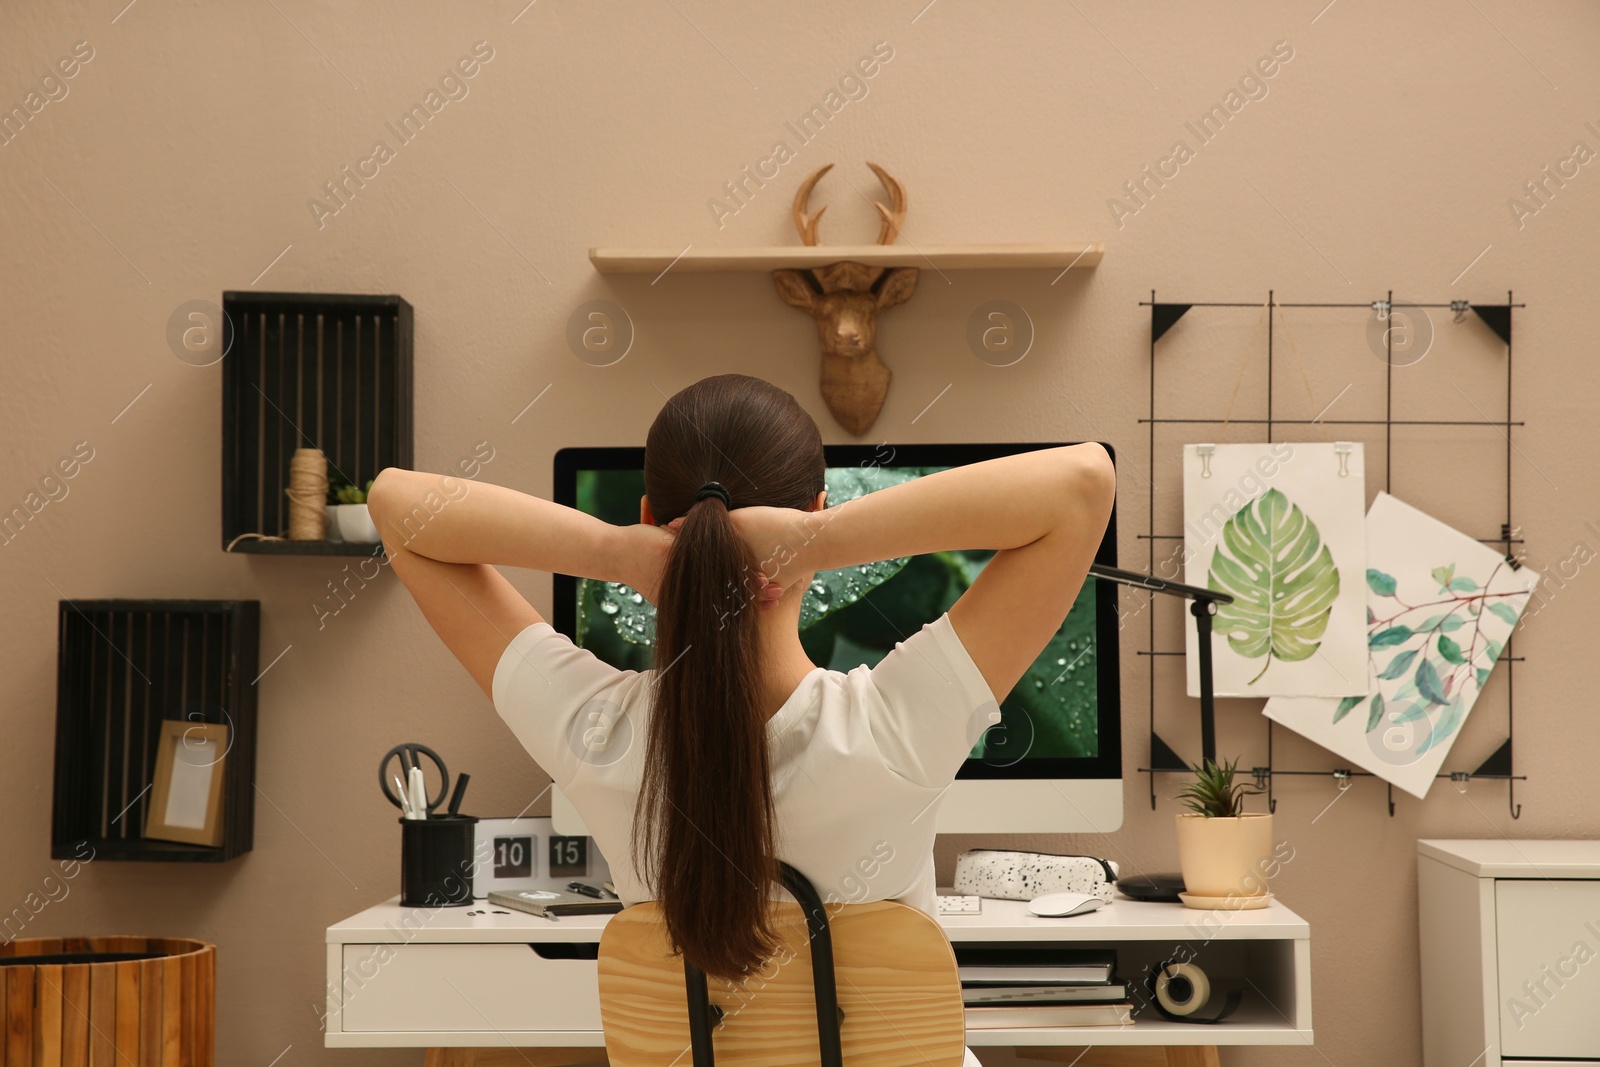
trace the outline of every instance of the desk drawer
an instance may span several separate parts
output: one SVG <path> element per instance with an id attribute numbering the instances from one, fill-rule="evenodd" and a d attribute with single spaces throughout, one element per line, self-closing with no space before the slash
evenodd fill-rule
<path id="1" fill-rule="evenodd" d="M 402 945 L 344 945 L 344 1000 L 341 1029 L 348 1032 L 377 1031 L 601 1031 L 597 981 L 597 962 L 592 959 L 545 959 L 528 944 L 408 944 Z"/>
<path id="2" fill-rule="evenodd" d="M 1600 959 L 1596 959 L 1600 913 L 1600 880 L 1498 880 L 1494 882 L 1501 1055 L 1508 1060 L 1600 1059 L 1600 1015 L 1594 1008 L 1600 1001 Z"/>

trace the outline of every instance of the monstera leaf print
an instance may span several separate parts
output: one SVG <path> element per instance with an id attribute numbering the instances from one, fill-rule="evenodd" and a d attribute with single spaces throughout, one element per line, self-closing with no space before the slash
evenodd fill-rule
<path id="1" fill-rule="evenodd" d="M 1290 662 L 1306 660 L 1317 651 L 1340 588 L 1339 574 L 1331 554 L 1311 520 L 1276 487 L 1245 506 L 1224 524 L 1221 543 L 1215 552 L 1208 575 L 1208 587 L 1233 595 L 1233 603 L 1220 606 L 1213 625 L 1216 633 L 1226 636 L 1233 652 L 1248 659 L 1264 658 L 1263 666 L 1249 684 L 1259 681 L 1274 658 Z"/>

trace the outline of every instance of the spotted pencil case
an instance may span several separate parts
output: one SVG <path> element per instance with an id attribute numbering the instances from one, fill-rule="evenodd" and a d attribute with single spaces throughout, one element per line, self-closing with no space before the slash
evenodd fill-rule
<path id="1" fill-rule="evenodd" d="M 953 886 L 957 893 L 1006 900 L 1032 900 L 1046 893 L 1077 892 L 1096 896 L 1110 904 L 1113 899 L 1112 887 L 1118 874 L 1115 861 L 1089 856 L 1049 854 L 1033 852 L 978 849 L 961 853 L 957 858 Z"/>

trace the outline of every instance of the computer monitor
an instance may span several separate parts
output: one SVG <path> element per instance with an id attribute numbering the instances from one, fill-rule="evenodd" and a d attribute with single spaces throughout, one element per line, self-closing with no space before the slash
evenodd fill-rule
<path id="1" fill-rule="evenodd" d="M 1119 658 L 1116 586 L 1090 578 L 1057 633 L 1001 704 L 1002 719 L 982 736 L 939 806 L 937 827 L 941 833 L 1108 832 L 1121 826 L 1122 810 Z M 821 573 L 802 602 L 801 643 L 816 665 L 843 671 L 879 660 L 899 642 L 938 617 L 966 590 L 993 552 L 972 550 L 935 553 Z M 553 587 L 555 628 L 616 667 L 640 670 L 652 667 L 654 608 L 621 586 L 556 574 Z M 1048 443 L 996 444 L 825 445 L 827 506 L 835 506 L 880 488 L 947 468 L 1056 445 Z M 643 447 L 560 449 L 554 460 L 554 499 L 615 524 L 637 523 L 643 490 Z M 1095 557 L 1098 563 L 1116 565 L 1114 512 Z M 552 810 L 560 827 L 579 833 L 575 811 L 558 795 Z"/>

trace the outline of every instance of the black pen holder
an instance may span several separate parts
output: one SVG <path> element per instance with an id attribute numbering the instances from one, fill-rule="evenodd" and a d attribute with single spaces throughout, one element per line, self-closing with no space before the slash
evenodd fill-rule
<path id="1" fill-rule="evenodd" d="M 476 817 L 465 815 L 432 814 L 426 819 L 399 818 L 402 829 L 401 867 L 401 904 L 406 906 L 432 907 L 466 905 L 473 901 L 474 848 Z"/>

